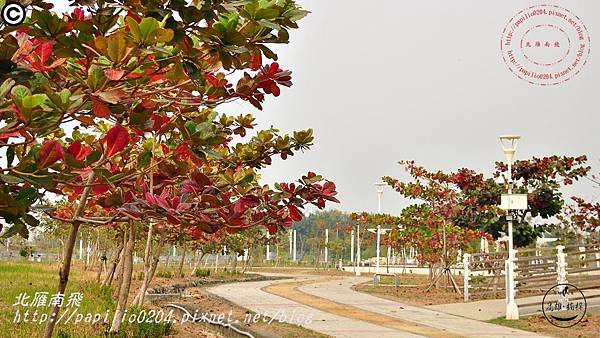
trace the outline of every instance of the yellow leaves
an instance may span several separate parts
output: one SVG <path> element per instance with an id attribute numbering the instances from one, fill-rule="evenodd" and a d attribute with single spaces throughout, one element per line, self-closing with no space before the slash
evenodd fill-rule
<path id="1" fill-rule="evenodd" d="M 107 37 L 96 37 L 95 44 L 96 48 L 101 54 L 105 56 L 111 61 L 116 64 L 120 63 L 130 54 L 133 49 L 133 44 L 131 40 L 126 36 L 124 32 L 119 31 Z"/>

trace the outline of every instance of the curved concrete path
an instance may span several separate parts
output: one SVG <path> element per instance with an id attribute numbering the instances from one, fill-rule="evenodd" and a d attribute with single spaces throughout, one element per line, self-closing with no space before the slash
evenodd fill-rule
<path id="1" fill-rule="evenodd" d="M 208 292 L 224 298 L 251 311 L 273 317 L 278 320 L 284 315 L 289 317 L 293 314 L 295 318 L 312 318 L 311 322 L 305 322 L 301 325 L 311 330 L 335 337 L 356 338 L 395 338 L 399 337 L 416 338 L 423 336 L 397 330 L 325 312 L 267 292 L 262 290 L 269 286 L 281 283 L 289 282 L 289 280 L 280 280 L 278 281 L 269 281 L 238 283 L 226 284 L 208 288 Z"/>
<path id="2" fill-rule="evenodd" d="M 351 290 L 352 286 L 370 280 L 365 277 L 333 277 L 311 276 L 294 276 L 292 280 L 281 280 L 227 284 L 208 288 L 207 291 L 255 312 L 278 318 L 283 314 L 307 317 L 312 315 L 312 322 L 300 324 L 309 329 L 335 337 L 379 338 L 396 337 L 525 337 L 543 337 L 537 334 L 478 321 L 433 310 L 404 304 Z"/>
<path id="3" fill-rule="evenodd" d="M 354 277 L 348 277 L 340 280 L 322 281 L 299 287 L 300 291 L 329 300 L 385 316 L 407 321 L 434 328 L 448 333 L 466 337 L 492 337 L 496 338 L 505 337 L 543 337 L 538 334 L 497 325 L 420 307 L 408 305 L 355 291 L 352 286 L 364 282 L 366 278 Z"/>

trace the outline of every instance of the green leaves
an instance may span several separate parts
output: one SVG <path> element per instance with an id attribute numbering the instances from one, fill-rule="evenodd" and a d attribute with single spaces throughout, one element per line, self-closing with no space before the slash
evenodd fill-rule
<path id="1" fill-rule="evenodd" d="M 22 102 L 22 107 L 26 109 L 32 109 L 42 105 L 47 99 L 48 97 L 44 94 L 34 94 L 36 95 L 31 95 L 23 97 Z"/>
<path id="2" fill-rule="evenodd" d="M 312 129 L 308 129 L 306 130 L 294 132 L 293 137 L 294 139 L 298 144 L 306 146 L 307 145 L 311 145 L 314 139 L 313 135 L 313 131 Z"/>
<path id="3" fill-rule="evenodd" d="M 146 167 L 150 164 L 152 157 L 153 156 L 152 151 L 146 150 L 148 151 L 145 151 L 138 156 L 137 164 L 137 168 L 142 168 Z"/>
<path id="4" fill-rule="evenodd" d="M 172 40 L 174 36 L 173 30 L 166 28 L 162 28 L 160 22 L 154 18 L 151 17 L 143 18 L 139 24 L 131 17 L 126 17 L 126 21 L 127 25 L 130 29 L 131 36 L 136 43 L 141 44 L 154 45 L 158 43 L 166 43 Z"/>

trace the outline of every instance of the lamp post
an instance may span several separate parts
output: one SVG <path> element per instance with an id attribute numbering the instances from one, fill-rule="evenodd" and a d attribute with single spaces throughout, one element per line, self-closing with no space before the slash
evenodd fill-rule
<path id="1" fill-rule="evenodd" d="M 380 271 L 380 239 L 381 231 L 380 224 L 378 224 L 377 227 L 376 239 L 377 243 L 376 252 L 377 259 L 376 264 L 376 273 L 377 275 Z M 381 214 L 381 200 L 383 195 L 385 183 L 375 183 L 377 193 L 378 197 L 378 214 Z"/>
<path id="2" fill-rule="evenodd" d="M 266 261 L 269 261 L 270 259 L 270 233 L 267 231 L 266 237 L 267 236 L 266 253 Z"/>
<path id="3" fill-rule="evenodd" d="M 360 242 L 360 221 L 357 222 L 356 239 L 356 244 L 357 248 L 356 253 L 356 263 L 355 261 L 356 267 L 356 273 L 355 271 L 356 276 L 360 276 L 361 275 L 360 266 L 361 257 Z"/>
<path id="4" fill-rule="evenodd" d="M 513 220 L 511 210 L 513 210 L 511 198 L 512 196 L 512 165 L 517 143 L 521 137 L 517 135 L 502 135 L 500 138 L 505 156 L 507 161 L 508 171 L 506 180 L 508 187 L 508 195 L 506 199 L 505 209 L 507 210 L 508 232 L 508 258 L 506 262 L 506 277 L 507 281 L 506 294 L 506 319 L 513 320 L 519 320 L 519 312 L 515 300 L 515 284 L 514 273 L 515 253 L 513 245 Z"/>
<path id="5" fill-rule="evenodd" d="M 354 263 L 354 239 L 355 241 L 354 234 L 354 230 L 351 230 L 351 248 L 350 263 Z"/>
<path id="6" fill-rule="evenodd" d="M 327 267 L 328 261 L 328 241 L 329 243 L 328 229 L 325 229 L 325 246 L 324 250 L 325 256 L 325 263 Z"/>
<path id="7" fill-rule="evenodd" d="M 293 261 L 296 262 L 297 260 L 297 232 L 294 228 L 293 233 Z"/>

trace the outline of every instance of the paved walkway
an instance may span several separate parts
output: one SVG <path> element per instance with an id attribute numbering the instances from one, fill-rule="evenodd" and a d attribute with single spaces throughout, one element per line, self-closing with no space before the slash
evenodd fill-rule
<path id="1" fill-rule="evenodd" d="M 534 333 L 529 332 L 483 322 L 430 309 L 412 306 L 358 292 L 351 289 L 352 286 L 368 280 L 368 278 L 354 277 L 348 277 L 340 280 L 319 282 L 299 287 L 300 291 L 336 302 L 368 311 L 434 328 L 451 333 L 466 337 L 542 337 Z"/>
<path id="2" fill-rule="evenodd" d="M 453 314 L 459 314 L 464 317 L 485 321 L 505 316 L 505 299 L 495 299 L 490 300 L 473 301 L 465 303 L 459 303 L 435 305 L 425 306 L 426 308 Z M 543 295 L 518 298 L 515 300 L 519 307 L 519 311 L 522 316 L 530 314 L 541 313 L 541 306 L 543 299 Z M 587 302 L 588 309 L 600 307 L 600 297 L 591 297 L 600 295 L 600 290 L 584 290 L 584 295 L 588 297 Z"/>
<path id="3" fill-rule="evenodd" d="M 283 315 L 296 318 L 312 318 L 312 321 L 301 324 L 306 328 L 335 337 L 354 338 L 396 338 L 401 337 L 418 338 L 422 336 L 344 317 L 318 310 L 282 297 L 265 292 L 261 289 L 271 285 L 288 282 L 290 280 L 281 280 L 277 281 L 270 281 L 235 283 L 216 286 L 207 289 L 207 291 L 216 295 L 222 297 L 254 312 L 271 316 L 275 316 L 278 320 Z M 304 278 L 297 278 L 303 281 Z"/>
<path id="4" fill-rule="evenodd" d="M 368 338 L 444 336 L 483 337 L 543 337 L 534 333 L 509 328 L 454 315 L 431 308 L 416 307 L 354 291 L 351 286 L 370 280 L 365 277 L 342 277 L 334 279 L 318 276 L 297 276 L 292 280 L 284 280 L 238 283 L 219 285 L 206 290 L 255 312 L 278 317 L 294 314 L 295 318 L 312 316 L 312 322 L 301 324 L 306 328 L 336 337 L 349 337 Z M 407 330 L 398 329 L 407 326 Z"/>

